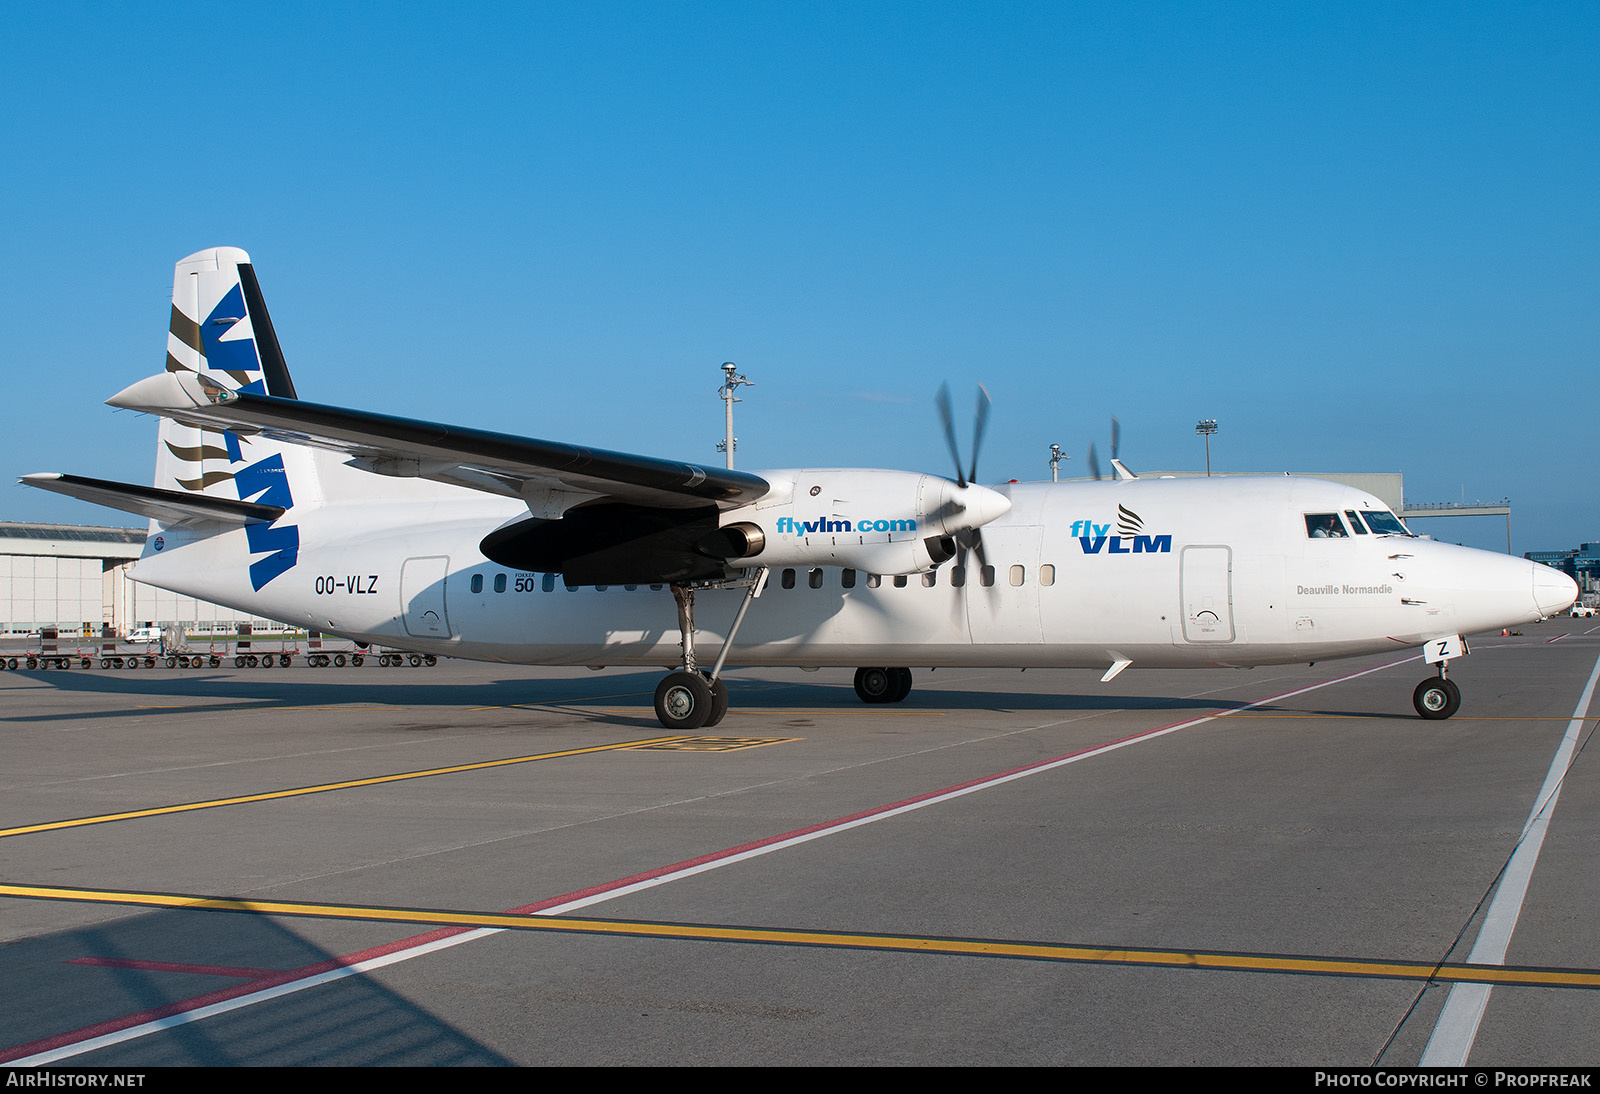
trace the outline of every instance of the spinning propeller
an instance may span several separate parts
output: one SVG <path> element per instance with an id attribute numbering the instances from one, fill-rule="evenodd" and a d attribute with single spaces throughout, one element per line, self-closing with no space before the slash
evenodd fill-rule
<path id="1" fill-rule="evenodd" d="M 1113 471 L 1112 478 L 1119 480 L 1124 480 L 1138 478 L 1135 474 L 1126 468 L 1119 460 L 1120 436 L 1120 420 L 1115 416 L 1111 416 L 1111 464 Z M 1092 441 L 1088 453 L 1088 464 L 1092 477 L 1097 481 L 1103 479 L 1095 446 Z"/>
<path id="2" fill-rule="evenodd" d="M 941 385 L 936 400 L 945 434 L 957 472 L 957 485 L 963 493 L 974 485 L 977 475 L 978 457 L 992 401 L 985 388 L 980 383 L 977 395 L 971 460 L 968 471 L 963 475 L 961 459 L 954 424 L 948 382 Z M 994 518 L 985 515 L 982 520 L 956 532 L 954 536 L 957 546 L 956 565 L 965 568 L 967 551 L 971 549 L 976 555 L 980 566 L 987 566 L 980 528 L 982 523 Z M 966 511 L 970 507 L 958 497 L 945 503 L 937 513 L 937 519 L 943 519 Z"/>

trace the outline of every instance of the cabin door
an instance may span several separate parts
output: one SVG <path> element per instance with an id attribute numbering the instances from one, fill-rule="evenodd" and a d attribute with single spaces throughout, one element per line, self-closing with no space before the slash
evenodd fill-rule
<path id="1" fill-rule="evenodd" d="M 1181 580 L 1181 594 L 1184 612 L 1183 630 L 1186 641 L 1194 643 L 1231 643 L 1235 637 L 1231 600 L 1231 548 L 1224 546 L 1187 546 L 1182 549 Z"/>

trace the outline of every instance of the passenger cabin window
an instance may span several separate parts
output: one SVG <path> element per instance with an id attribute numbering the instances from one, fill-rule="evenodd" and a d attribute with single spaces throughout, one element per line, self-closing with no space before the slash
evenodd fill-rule
<path id="1" fill-rule="evenodd" d="M 841 587 L 846 589 L 853 588 L 856 583 L 856 570 L 847 568 L 841 571 Z"/>
<path id="2" fill-rule="evenodd" d="M 1348 533 L 1345 529 L 1337 513 L 1314 513 L 1305 515 L 1308 538 L 1348 538 Z"/>
<path id="3" fill-rule="evenodd" d="M 781 578 L 781 587 L 786 590 L 795 588 L 796 573 L 793 568 L 787 568 L 782 571 Z"/>
<path id="4" fill-rule="evenodd" d="M 482 592 L 484 585 L 483 574 L 473 574 L 470 583 L 471 592 L 475 594 Z"/>
<path id="5" fill-rule="evenodd" d="M 894 587 L 899 588 L 904 588 L 908 585 L 907 575 L 895 575 L 893 581 Z"/>
<path id="6" fill-rule="evenodd" d="M 936 569 L 922 574 L 922 584 L 926 587 L 936 587 L 938 573 Z"/>
<path id="7" fill-rule="evenodd" d="M 950 583 L 952 587 L 960 588 L 964 587 L 966 579 L 966 569 L 962 566 L 953 566 L 950 571 Z"/>
<path id="8" fill-rule="evenodd" d="M 1010 567 L 1010 584 L 1015 587 L 1023 585 L 1025 580 L 1025 567 L 1019 564 L 1015 564 Z"/>
<path id="9" fill-rule="evenodd" d="M 501 573 L 496 575 L 493 584 L 495 593 L 503 593 L 506 591 L 507 579 L 505 574 Z"/>
<path id="10" fill-rule="evenodd" d="M 820 568 L 814 568 L 810 570 L 808 577 L 809 586 L 813 589 L 819 589 L 823 587 L 823 570 Z"/>
<path id="11" fill-rule="evenodd" d="M 1053 586 L 1055 574 L 1055 567 L 1051 564 L 1042 564 L 1039 568 L 1039 584 L 1042 586 Z"/>
<path id="12" fill-rule="evenodd" d="M 554 573 L 544 573 L 541 586 L 544 592 L 554 592 L 556 576 Z"/>
<path id="13" fill-rule="evenodd" d="M 982 565 L 980 572 L 980 585 L 983 587 L 991 587 L 995 584 L 996 568 L 992 565 Z"/>
<path id="14" fill-rule="evenodd" d="M 875 589 L 880 587 L 882 579 L 880 575 L 868 573 L 866 583 L 867 587 Z"/>

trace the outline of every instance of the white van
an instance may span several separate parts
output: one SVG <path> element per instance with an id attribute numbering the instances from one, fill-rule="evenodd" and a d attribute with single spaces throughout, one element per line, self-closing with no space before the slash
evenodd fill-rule
<path id="1" fill-rule="evenodd" d="M 152 626 L 136 628 L 129 632 L 123 641 L 128 643 L 141 644 L 158 643 L 161 639 L 161 628 Z"/>

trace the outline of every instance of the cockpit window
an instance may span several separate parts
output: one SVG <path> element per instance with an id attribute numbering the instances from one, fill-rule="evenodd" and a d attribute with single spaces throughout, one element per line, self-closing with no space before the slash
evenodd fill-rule
<path id="1" fill-rule="evenodd" d="M 1393 534 L 1410 536 L 1411 534 L 1402 522 L 1392 512 L 1382 511 L 1371 511 L 1363 510 L 1362 515 L 1373 532 L 1380 535 Z"/>
<path id="2" fill-rule="evenodd" d="M 1345 510 L 1344 514 L 1348 522 L 1350 527 L 1358 536 L 1368 534 L 1368 529 L 1354 510 Z"/>
<path id="3" fill-rule="evenodd" d="M 1305 515 L 1307 533 L 1310 538 L 1350 538 L 1337 513 L 1312 513 Z"/>

